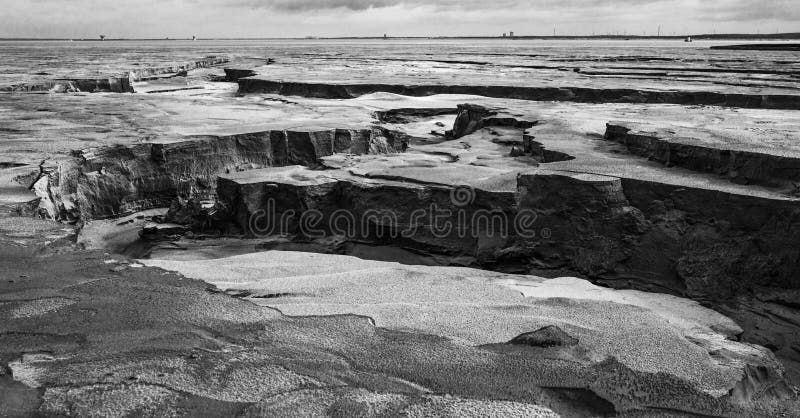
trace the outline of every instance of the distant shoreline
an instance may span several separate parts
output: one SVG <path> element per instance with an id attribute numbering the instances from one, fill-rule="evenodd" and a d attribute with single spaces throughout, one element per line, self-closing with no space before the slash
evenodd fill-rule
<path id="1" fill-rule="evenodd" d="M 629 35 L 596 35 L 594 36 L 499 36 L 442 36 L 432 37 L 416 36 L 394 37 L 301 37 L 277 38 L 272 37 L 260 38 L 199 38 L 198 41 L 224 41 L 247 40 L 385 40 L 423 40 L 427 39 L 434 40 L 666 40 L 685 40 L 686 35 L 655 36 Z M 694 40 L 760 40 L 765 41 L 800 40 L 800 33 L 782 33 L 778 34 L 709 34 L 689 35 Z M 192 38 L 107 38 L 103 40 L 96 38 L 0 38 L 0 41 L 78 41 L 83 42 L 92 41 L 96 42 L 117 41 L 192 41 Z"/>

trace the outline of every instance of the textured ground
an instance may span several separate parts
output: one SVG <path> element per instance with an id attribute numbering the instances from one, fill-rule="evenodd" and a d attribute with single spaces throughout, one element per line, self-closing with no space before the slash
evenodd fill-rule
<path id="1" fill-rule="evenodd" d="M 573 279 L 547 281 L 533 277 L 507 276 L 466 269 L 425 269 L 300 253 L 264 253 L 236 258 L 199 262 L 147 261 L 251 291 L 247 300 L 202 282 L 101 252 L 73 250 L 68 234 L 49 223 L 8 219 L 18 227 L 4 226 L 3 233 L 18 229 L 14 242 L 4 240 L 1 264 L 0 303 L 3 373 L 0 379 L 3 414 L 130 415 L 232 415 L 281 416 L 287 414 L 340 415 L 551 416 L 619 415 L 624 416 L 683 415 L 682 410 L 729 416 L 745 413 L 778 414 L 794 408 L 769 375 L 751 375 L 747 363 L 775 372 L 777 365 L 765 349 L 724 339 L 738 330 L 727 318 L 676 298 L 603 290 Z M 559 325 L 580 342 L 548 348 L 505 345 L 506 339 L 547 325 Z M 265 303 L 272 292 L 291 293 Z M 486 323 L 500 317 L 507 326 Z"/>
<path id="2" fill-rule="evenodd" d="M 577 43 L 416 41 L 239 43 L 195 42 L 32 44 L 0 43 L 6 60 L 0 86 L 43 85 L 60 78 L 104 80 L 128 72 L 160 72 L 157 78 L 132 83 L 136 93 L 0 94 L 0 415 L 427 416 L 795 416 L 800 407 L 793 383 L 800 374 L 797 243 L 799 167 L 797 93 L 797 63 L 787 51 L 711 51 L 705 44 Z M 247 231 L 252 213 L 271 195 L 291 209 L 395 211 L 403 216 L 432 202 L 475 210 L 536 211 L 536 238 L 435 236 L 428 231 L 404 240 L 383 240 L 371 223 L 362 237 L 254 236 Z M 391 92 L 406 85 L 505 86 L 494 98 L 461 94 L 403 96 Z M 289 95 L 255 93 L 223 78 L 223 66 L 256 71 L 255 78 L 293 93 Z M 478 104 L 498 113 L 471 132 L 460 132 L 470 119 L 456 109 L 462 103 Z M 226 55 L 231 63 L 177 74 L 174 66 L 208 55 Z M 515 87 L 557 88 L 558 101 L 512 99 Z M 736 94 L 737 107 L 666 104 L 669 100 L 718 103 L 718 94 Z M 577 87 L 616 92 L 583 102 L 570 95 Z M 464 206 L 453 200 L 465 185 L 474 199 Z M 672 295 L 602 288 L 594 284 L 668 292 Z M 375 84 L 355 94 L 340 86 L 347 84 Z"/>

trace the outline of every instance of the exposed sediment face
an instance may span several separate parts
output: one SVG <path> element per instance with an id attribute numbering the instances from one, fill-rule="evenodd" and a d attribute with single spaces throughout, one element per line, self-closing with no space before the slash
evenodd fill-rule
<path id="1" fill-rule="evenodd" d="M 195 138 L 173 143 L 156 143 L 95 149 L 77 152 L 71 160 L 60 163 L 36 182 L 34 189 L 42 199 L 41 207 L 51 218 L 72 222 L 128 214 L 146 209 L 169 206 L 175 198 L 212 200 L 216 194 L 216 178 L 222 174 L 265 167 L 298 164 L 309 166 L 319 165 L 320 158 L 338 153 L 367 154 L 399 152 L 404 150 L 407 145 L 405 137 L 377 128 L 360 130 L 292 131 L 273 131 L 216 137 L 212 136 Z"/>
<path id="2" fill-rule="evenodd" d="M 487 97 L 542 101 L 564 101 L 594 103 L 666 103 L 686 105 L 705 105 L 750 108 L 781 109 L 800 109 L 800 95 L 770 95 L 734 94 L 703 91 L 664 91 L 608 88 L 610 89 L 597 89 L 582 87 L 536 87 L 457 85 L 409 85 L 387 84 L 345 84 L 279 81 L 255 77 L 251 77 L 238 80 L 240 94 L 274 94 L 317 98 L 338 99 L 353 98 L 376 92 L 385 92 L 408 96 L 427 96 L 441 94 L 479 95 Z"/>
<path id="3" fill-rule="evenodd" d="M 743 150 L 721 148 L 718 144 L 709 144 L 693 138 L 682 139 L 669 132 L 647 132 L 636 129 L 635 124 L 626 124 L 622 122 L 608 123 L 604 139 L 621 143 L 633 154 L 646 157 L 670 166 L 684 167 L 692 170 L 712 173 L 723 176 L 734 182 L 745 184 L 761 184 L 774 187 L 795 188 L 800 181 L 800 158 L 793 156 Z"/>
<path id="4" fill-rule="evenodd" d="M 229 62 L 229 58 L 219 57 L 206 57 L 206 58 L 180 65 L 161 67 L 141 68 L 128 71 L 124 74 L 94 78 L 62 78 L 34 84 L 22 84 L 4 87 L 0 87 L 0 93 L 25 93 L 48 92 L 53 93 L 98 92 L 135 93 L 133 82 L 162 78 L 166 76 L 185 76 L 187 72 L 202 68 L 207 68 Z"/>

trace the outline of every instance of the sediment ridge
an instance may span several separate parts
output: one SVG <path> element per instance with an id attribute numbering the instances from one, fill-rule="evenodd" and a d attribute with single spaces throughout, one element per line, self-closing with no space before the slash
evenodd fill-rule
<path id="1" fill-rule="evenodd" d="M 682 139 L 674 134 L 663 132 L 644 131 L 636 128 L 635 124 L 627 124 L 623 122 L 612 122 L 607 124 L 604 139 L 622 144 L 633 154 L 649 158 L 669 166 L 683 167 L 696 171 L 712 173 L 728 178 L 735 183 L 746 184 L 759 184 L 775 187 L 783 187 L 796 188 L 800 180 L 800 158 L 788 156 L 733 149 L 725 149 L 719 146 L 704 145 L 701 141 L 686 138 Z"/>
<path id="2" fill-rule="evenodd" d="M 72 222 L 117 216 L 155 207 L 169 207 L 175 198 L 206 200 L 215 197 L 217 176 L 227 173 L 265 167 L 295 164 L 315 166 L 320 158 L 338 153 L 363 154 L 400 152 L 407 146 L 407 138 L 387 130 L 376 127 L 371 129 L 352 130 L 340 129 L 317 131 L 269 131 L 223 136 L 210 136 L 187 138 L 183 141 L 171 143 L 154 143 L 93 149 L 75 152 L 72 158 L 47 169 L 33 187 L 41 199 L 40 207 L 48 217 L 65 222 Z"/>
<path id="3" fill-rule="evenodd" d="M 347 99 L 378 92 L 384 92 L 408 96 L 427 96 L 441 94 L 477 95 L 486 97 L 541 101 L 564 101 L 590 103 L 664 103 L 686 105 L 698 105 L 774 109 L 800 109 L 800 95 L 773 95 L 739 94 L 704 91 L 668 91 L 625 89 L 600 89 L 577 87 L 535 87 L 513 86 L 445 85 L 350 84 L 278 81 L 254 77 L 238 79 L 239 94 L 271 94 L 332 99 Z"/>
<path id="4" fill-rule="evenodd" d="M 143 81 L 170 76 L 184 76 L 190 71 L 202 68 L 206 68 L 229 62 L 228 58 L 211 56 L 182 65 L 146 68 L 140 68 L 128 71 L 123 74 L 91 78 L 60 78 L 32 84 L 21 84 L 10 86 L 0 87 L 0 93 L 38 93 L 49 92 L 53 93 L 98 92 L 127 93 L 135 93 L 133 82 Z"/>

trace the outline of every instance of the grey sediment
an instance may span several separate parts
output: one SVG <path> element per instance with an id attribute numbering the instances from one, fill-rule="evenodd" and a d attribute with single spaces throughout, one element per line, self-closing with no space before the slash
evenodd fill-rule
<path id="1" fill-rule="evenodd" d="M 800 182 L 800 158 L 754 151 L 727 149 L 716 146 L 704 145 L 698 140 L 696 144 L 688 143 L 690 139 L 681 140 L 667 133 L 638 131 L 622 122 L 609 122 L 604 136 L 606 140 L 617 142 L 625 146 L 631 153 L 657 161 L 669 166 L 677 166 L 696 171 L 712 173 L 726 177 L 735 183 L 746 184 L 759 184 L 774 187 L 791 186 Z"/>
<path id="2" fill-rule="evenodd" d="M 183 64 L 171 66 L 149 67 L 133 69 L 117 74 L 94 77 L 71 77 L 59 78 L 32 83 L 25 83 L 9 86 L 0 86 L 0 93 L 33 93 L 56 92 L 93 92 L 134 93 L 133 82 L 144 81 L 168 77 L 182 76 L 191 71 L 203 68 L 207 68 L 229 62 L 228 58 L 211 56 Z"/>
<path id="3" fill-rule="evenodd" d="M 348 99 L 379 92 L 383 92 L 416 97 L 443 94 L 477 95 L 486 97 L 541 101 L 561 101 L 587 103 L 660 103 L 686 105 L 702 105 L 747 108 L 782 109 L 800 110 L 800 95 L 723 93 L 710 91 L 672 91 L 612 88 L 604 89 L 581 87 L 537 87 L 515 86 L 444 85 L 436 84 L 421 85 L 373 83 L 365 84 L 324 83 L 289 81 L 280 81 L 251 77 L 238 80 L 240 94 L 275 94 L 287 96 L 334 99 Z"/>

